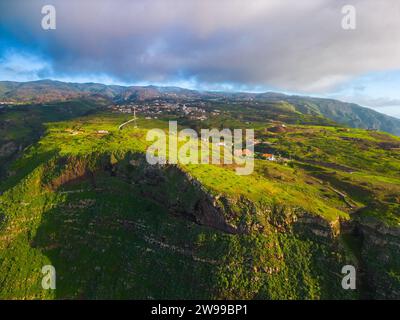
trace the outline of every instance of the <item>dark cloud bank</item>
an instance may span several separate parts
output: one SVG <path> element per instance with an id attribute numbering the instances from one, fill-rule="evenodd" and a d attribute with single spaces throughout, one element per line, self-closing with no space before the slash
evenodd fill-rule
<path id="1" fill-rule="evenodd" d="M 51 66 L 41 72 L 45 75 L 105 74 L 119 81 L 130 83 L 141 81 L 165 83 L 184 81 L 210 85 L 217 84 L 230 84 L 279 88 L 301 92 L 324 92 L 353 77 L 369 72 L 400 69 L 400 2 L 393 0 L 382 1 L 368 0 L 347 1 L 329 0 L 280 0 L 226 1 L 184 0 L 114 1 L 110 0 L 26 1 L 1 1 L 0 7 L 2 43 L 14 43 L 16 51 L 32 53 L 44 58 Z M 57 9 L 57 29 L 53 31 L 41 30 L 41 6 L 52 3 Z M 344 4 L 353 4 L 357 10 L 357 30 L 346 31 L 341 28 L 341 9 Z"/>

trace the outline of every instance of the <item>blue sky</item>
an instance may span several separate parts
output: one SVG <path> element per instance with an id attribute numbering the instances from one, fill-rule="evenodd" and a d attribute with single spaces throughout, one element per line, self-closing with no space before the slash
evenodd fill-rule
<path id="1" fill-rule="evenodd" d="M 0 1 L 0 80 L 25 81 L 49 78 L 73 82 L 94 82 L 129 85 L 138 84 L 173 85 L 195 89 L 247 91 L 276 91 L 333 98 L 357 103 L 400 118 L 400 31 L 400 2 L 395 0 L 378 1 L 370 0 L 343 1 L 339 0 L 254 0 L 250 2 L 238 0 L 168 0 L 129 1 L 93 0 L 82 1 L 38 0 Z M 51 3 L 56 9 L 56 30 L 42 30 L 42 6 Z M 340 26 L 343 18 L 342 7 L 350 3 L 356 10 L 356 30 L 345 30 Z"/>

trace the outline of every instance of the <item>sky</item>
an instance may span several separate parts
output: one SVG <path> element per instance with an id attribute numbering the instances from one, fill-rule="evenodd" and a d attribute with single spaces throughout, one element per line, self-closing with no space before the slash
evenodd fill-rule
<path id="1" fill-rule="evenodd" d="M 0 80 L 26 81 L 50 78 L 63 81 L 131 85 L 174 85 L 193 89 L 255 92 L 274 91 L 331 98 L 358 103 L 384 113 L 400 118 L 400 1 L 394 0 L 189 0 L 0 0 Z M 56 11 L 56 29 L 42 29 L 43 5 L 53 5 Z M 343 29 L 343 18 L 348 19 L 348 12 L 342 12 L 343 7 L 351 5 L 355 10 L 355 29 Z"/>

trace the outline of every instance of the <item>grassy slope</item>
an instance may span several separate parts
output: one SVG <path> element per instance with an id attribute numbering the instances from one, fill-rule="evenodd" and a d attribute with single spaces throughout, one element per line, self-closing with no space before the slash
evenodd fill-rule
<path id="1" fill-rule="evenodd" d="M 37 141 L 45 131 L 45 123 L 75 118 L 95 111 L 100 107 L 99 103 L 94 101 L 81 99 L 77 101 L 56 102 L 47 104 L 37 105 L 25 105 L 8 107 L 5 109 L 0 110 L 0 148 L 8 144 L 10 147 L 0 154 L 0 177 L 4 176 L 8 165 L 11 162 L 19 155 L 23 149 Z"/>
<path id="2" fill-rule="evenodd" d="M 112 154 L 117 160 L 129 151 L 143 152 L 146 147 L 144 136 L 146 127 L 166 127 L 166 123 L 140 120 L 138 131 L 129 127 L 121 132 L 117 130 L 117 125 L 126 120 L 125 116 L 104 114 L 50 125 L 46 136 L 26 153 L 14 166 L 15 176 L 2 184 L 2 190 L 9 190 L 0 197 L 0 210 L 6 218 L 2 226 L 0 260 L 0 297 L 39 298 L 133 298 L 202 298 L 206 297 L 239 298 L 299 298 L 346 297 L 346 293 L 338 289 L 340 275 L 325 270 L 341 270 L 337 263 L 344 259 L 328 245 L 288 233 L 257 233 L 240 236 L 228 235 L 170 215 L 165 207 L 140 197 L 137 189 L 109 176 L 98 177 L 95 189 L 88 181 L 78 182 L 67 191 L 63 189 L 52 190 L 43 185 L 57 174 L 51 164 L 54 157 L 65 156 L 79 156 L 90 160 L 93 155 Z M 239 177 L 228 167 L 196 165 L 188 165 L 183 167 L 213 193 L 226 195 L 230 199 L 244 197 L 259 205 L 274 202 L 301 208 L 331 221 L 340 216 L 347 218 L 352 211 L 332 187 L 345 191 L 355 205 L 364 206 L 369 201 L 396 207 L 396 194 L 400 177 L 393 171 L 399 168 L 398 153 L 376 148 L 377 143 L 396 137 L 380 136 L 360 130 L 341 131 L 337 128 L 293 126 L 286 134 L 268 134 L 265 138 L 275 143 L 276 151 L 296 159 L 288 165 L 257 160 L 255 173 L 247 177 Z M 43 291 L 40 287 L 40 267 L 46 264 L 54 264 L 58 271 L 59 286 L 56 292 Z M 376 216 L 393 225 L 398 222 L 398 211 Z M 357 168 L 354 173 L 326 167 L 329 162 Z M 364 144 L 355 146 L 341 136 L 362 139 Z M 109 130 L 109 135 L 97 135 L 96 130 Z M 80 133 L 72 136 L 69 129 Z"/>
<path id="3" fill-rule="evenodd" d="M 400 191 L 400 154 L 399 149 L 391 148 L 392 145 L 400 145 L 400 138 L 386 134 L 366 131 L 359 129 L 347 129 L 331 127 L 293 126 L 288 132 L 281 134 L 269 134 L 267 139 L 273 142 L 275 151 L 297 160 L 293 165 L 301 167 L 313 176 L 322 179 L 325 184 L 329 184 L 345 193 L 353 200 L 366 207 L 363 211 L 363 215 L 370 215 L 382 220 L 389 225 L 400 226 L 400 201 L 399 197 Z M 376 207 L 382 208 L 377 212 Z"/>

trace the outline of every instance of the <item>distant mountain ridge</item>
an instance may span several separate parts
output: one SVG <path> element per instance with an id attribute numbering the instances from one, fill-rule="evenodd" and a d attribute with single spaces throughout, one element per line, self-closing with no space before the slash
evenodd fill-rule
<path id="1" fill-rule="evenodd" d="M 192 100 L 215 99 L 238 102 L 243 101 L 253 101 L 258 103 L 269 102 L 287 102 L 294 106 L 296 111 L 305 114 L 321 115 L 338 123 L 357 128 L 374 129 L 400 136 L 400 119 L 395 118 L 355 104 L 343 102 L 337 100 L 300 96 L 294 96 L 271 92 L 261 93 L 197 91 L 176 87 L 132 86 L 107 85 L 96 83 L 68 83 L 50 80 L 38 80 L 40 81 L 22 82 L 0 81 L 0 100 L 12 102 L 41 103 L 58 100 L 66 100 L 84 97 L 98 97 L 109 100 L 115 103 L 142 101 L 158 99 Z"/>

